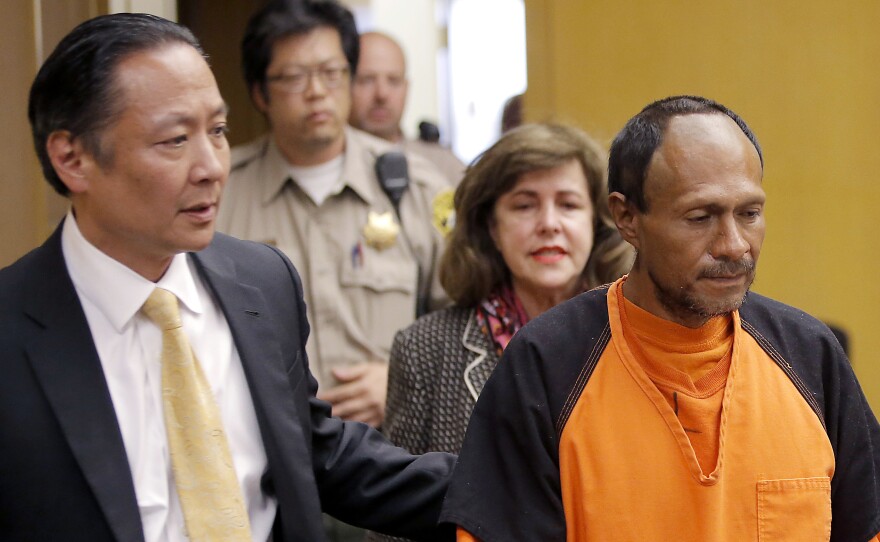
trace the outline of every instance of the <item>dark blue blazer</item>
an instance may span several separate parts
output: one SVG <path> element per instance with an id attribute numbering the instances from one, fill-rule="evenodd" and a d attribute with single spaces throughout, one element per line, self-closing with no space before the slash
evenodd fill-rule
<path id="1" fill-rule="evenodd" d="M 217 234 L 208 249 L 190 255 L 226 317 L 242 362 L 255 407 L 268 462 L 262 488 L 279 499 L 274 535 L 276 541 L 323 541 L 322 510 L 352 524 L 407 537 L 442 540 L 454 538 L 450 530 L 438 531 L 435 527 L 454 458 L 444 454 L 411 455 L 389 443 L 367 426 L 331 418 L 329 405 L 314 398 L 318 386 L 308 369 L 305 344 L 309 330 L 300 279 L 288 259 L 274 248 Z M 46 243 L 0 273 L 0 540 L 30 540 L 143 541 L 143 531 L 124 445 L 98 355 L 86 319 L 62 258 L 60 226 Z"/>

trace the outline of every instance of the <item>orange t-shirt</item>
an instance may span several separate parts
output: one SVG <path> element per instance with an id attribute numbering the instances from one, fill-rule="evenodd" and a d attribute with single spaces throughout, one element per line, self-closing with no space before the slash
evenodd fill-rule
<path id="1" fill-rule="evenodd" d="M 722 400 L 730 365 L 733 342 L 733 321 L 730 315 L 716 317 L 695 330 L 658 317 L 642 309 L 618 294 L 618 302 L 624 336 L 636 360 L 675 412 L 689 440 L 703 472 L 713 472 L 717 463 Z"/>

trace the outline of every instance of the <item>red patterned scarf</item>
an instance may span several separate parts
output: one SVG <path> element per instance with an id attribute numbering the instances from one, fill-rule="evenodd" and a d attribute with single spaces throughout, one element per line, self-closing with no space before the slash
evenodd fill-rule
<path id="1" fill-rule="evenodd" d="M 477 306 L 476 311 L 478 322 L 483 332 L 492 338 L 499 357 L 513 336 L 529 319 L 519 298 L 509 286 L 504 286 L 498 290 L 492 293 Z"/>

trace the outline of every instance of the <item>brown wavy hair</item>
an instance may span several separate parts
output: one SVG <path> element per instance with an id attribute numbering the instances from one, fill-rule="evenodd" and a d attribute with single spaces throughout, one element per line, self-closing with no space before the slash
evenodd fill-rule
<path id="1" fill-rule="evenodd" d="M 582 291 L 614 280 L 629 270 L 633 256 L 632 248 L 622 240 L 614 225 L 607 204 L 606 153 L 592 138 L 576 127 L 552 123 L 524 124 L 506 133 L 470 165 L 454 196 L 455 224 L 447 240 L 447 246 L 440 263 L 439 278 L 448 295 L 461 307 L 473 307 L 502 285 L 510 282 L 510 272 L 490 234 L 490 225 L 498 198 L 512 189 L 524 173 L 554 168 L 575 160 L 579 161 L 587 180 L 587 191 L 593 206 L 594 233 L 592 250 L 582 274 Z"/>

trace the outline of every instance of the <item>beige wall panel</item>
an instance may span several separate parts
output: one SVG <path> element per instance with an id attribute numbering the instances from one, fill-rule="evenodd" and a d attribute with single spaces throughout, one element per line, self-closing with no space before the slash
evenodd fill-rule
<path id="1" fill-rule="evenodd" d="M 41 238 L 37 231 L 42 205 L 40 198 L 38 165 L 33 153 L 26 108 L 29 85 L 35 71 L 37 56 L 34 34 L 34 11 L 30 2 L 10 2 L 5 7 L 4 15 L 0 19 L 0 30 L 3 83 L 3 98 L 0 102 L 0 149 L 4 172 L 0 187 L 0 267 L 6 266 L 35 246 Z"/>
<path id="2" fill-rule="evenodd" d="M 765 151 L 768 231 L 754 289 L 844 327 L 850 333 L 854 365 L 874 409 L 880 409 L 880 332 L 880 282 L 873 277 L 880 264 L 877 233 L 880 229 L 880 183 L 876 180 L 880 165 L 876 133 L 880 118 L 880 36 L 875 29 L 880 18 L 880 4 L 874 0 L 854 0 L 843 5 L 815 0 L 769 2 L 672 0 L 664 2 L 572 2 L 561 0 L 526 0 L 529 59 L 529 89 L 526 97 L 527 119 L 554 118 L 576 122 L 608 143 L 627 119 L 650 101 L 672 94 L 691 93 L 713 97 L 740 113 L 756 132 Z"/>
<path id="3" fill-rule="evenodd" d="M 4 178 L 0 185 L 0 266 L 8 265 L 43 241 L 54 228 L 67 207 L 66 200 L 56 194 L 43 179 L 33 148 L 27 116 L 27 103 L 30 86 L 40 64 L 62 37 L 81 21 L 106 12 L 106 2 L 98 0 L 23 0 L 4 4 L 5 11 L 0 19 L 0 47 L 2 51 L 3 99 L 0 103 L 0 122 L 4 128 L 0 134 L 0 159 L 4 165 Z"/>

